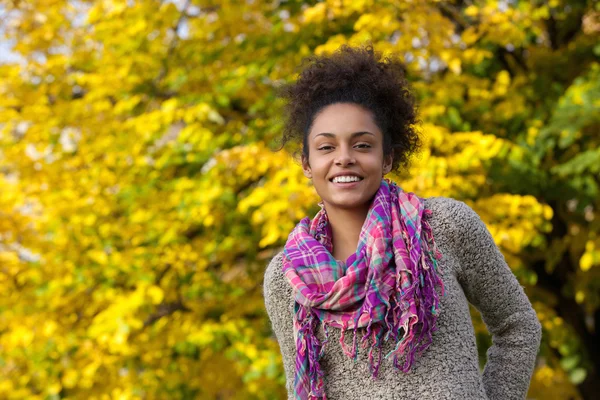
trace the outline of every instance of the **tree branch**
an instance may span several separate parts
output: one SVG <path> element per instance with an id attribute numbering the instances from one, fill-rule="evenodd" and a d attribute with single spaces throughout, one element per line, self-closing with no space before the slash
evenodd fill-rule
<path id="1" fill-rule="evenodd" d="M 462 32 L 469 27 L 470 24 L 464 20 L 464 19 L 460 14 L 459 10 L 455 7 L 451 5 L 444 2 L 438 2 L 436 5 L 438 9 L 442 15 L 447 18 L 455 24 L 458 33 Z"/>
<path id="2" fill-rule="evenodd" d="M 172 314 L 177 311 L 189 312 L 191 311 L 188 307 L 184 305 L 182 301 L 178 300 L 179 301 L 167 303 L 163 302 L 158 307 L 156 313 L 150 315 L 144 322 L 144 327 L 148 327 L 161 318 Z"/>

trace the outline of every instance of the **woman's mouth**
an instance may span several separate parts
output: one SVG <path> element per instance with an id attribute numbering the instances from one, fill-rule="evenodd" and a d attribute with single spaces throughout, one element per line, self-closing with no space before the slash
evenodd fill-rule
<path id="1" fill-rule="evenodd" d="M 330 180 L 336 187 L 345 188 L 351 188 L 357 186 L 363 179 L 362 177 L 354 176 L 337 176 Z"/>

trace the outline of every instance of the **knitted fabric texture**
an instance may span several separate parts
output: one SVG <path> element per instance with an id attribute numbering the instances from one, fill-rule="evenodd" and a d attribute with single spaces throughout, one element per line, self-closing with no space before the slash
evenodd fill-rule
<path id="1" fill-rule="evenodd" d="M 294 390 L 296 399 L 327 399 L 323 384 L 323 372 L 319 364 L 327 339 L 327 327 L 331 326 L 342 329 L 341 346 L 346 356 L 357 359 L 357 328 L 367 327 L 361 342 L 363 349 L 370 344 L 369 365 L 372 376 L 376 379 L 381 359 L 382 341 L 394 340 L 395 346 L 385 357 L 393 356 L 393 363 L 396 368 L 408 373 L 416 356 L 420 355 L 431 343 L 439 310 L 439 299 L 436 286 L 443 295 L 444 289 L 437 261 L 442 257 L 436 246 L 428 221 L 431 211 L 424 208 L 424 200 L 412 193 L 407 193 L 390 180 L 383 179 L 371 205 L 360 233 L 357 249 L 345 262 L 338 262 L 331 254 L 333 250 L 331 229 L 324 206 L 311 221 L 308 217 L 302 219 L 290 234 L 284 249 L 283 272 L 294 290 L 294 327 L 296 342 L 296 367 Z M 325 332 L 325 340 L 320 343 L 314 333 L 320 320 Z M 345 345 L 343 339 L 345 330 L 353 330 L 352 348 Z M 377 361 L 374 356 L 373 351 L 377 350 Z"/>

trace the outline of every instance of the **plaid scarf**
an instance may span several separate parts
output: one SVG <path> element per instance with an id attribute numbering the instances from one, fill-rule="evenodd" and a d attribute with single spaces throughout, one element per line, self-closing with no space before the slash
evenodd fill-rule
<path id="1" fill-rule="evenodd" d="M 392 338 L 397 345 L 385 358 L 393 356 L 393 365 L 404 372 L 409 372 L 415 358 L 431 344 L 439 309 L 439 298 L 434 286 L 439 287 L 443 296 L 444 288 L 437 265 L 441 255 L 437 248 L 427 219 L 432 211 L 424 209 L 424 200 L 412 193 L 406 193 L 389 179 L 383 179 L 371 205 L 360 233 L 357 249 L 345 262 L 338 262 L 332 255 L 332 232 L 323 203 L 319 203 L 321 209 L 311 221 L 308 217 L 303 218 L 290 234 L 284 249 L 283 272 L 294 289 L 294 334 L 296 342 L 296 369 L 294 387 L 296 399 L 327 399 L 324 389 L 324 373 L 318 364 L 328 340 L 328 325 L 342 329 L 340 343 L 345 355 L 357 360 L 356 338 L 357 328 L 367 327 L 361 341 L 363 349 L 370 343 L 369 366 L 372 377 L 376 379 L 381 359 L 382 342 Z M 352 329 L 354 334 L 351 350 L 344 344 L 344 331 Z M 326 338 L 321 344 L 314 333 L 320 320 Z M 378 349 L 378 357 L 375 363 L 373 349 Z M 401 356 L 405 357 L 403 365 L 399 363 Z"/>

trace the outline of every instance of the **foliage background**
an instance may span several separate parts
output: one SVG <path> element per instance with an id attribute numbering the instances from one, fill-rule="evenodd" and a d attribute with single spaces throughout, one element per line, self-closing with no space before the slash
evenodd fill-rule
<path id="1" fill-rule="evenodd" d="M 317 197 L 287 152 L 271 152 L 281 127 L 281 104 L 273 97 L 274 87 L 295 78 L 302 57 L 334 51 L 340 44 L 372 42 L 377 50 L 402 54 L 419 101 L 427 147 L 411 170 L 393 177 L 405 189 L 426 196 L 447 196 L 465 201 L 479 213 L 528 294 L 543 325 L 543 340 L 529 394 L 532 399 L 591 399 L 599 392 L 600 262 L 599 174 L 600 170 L 600 6 L 591 0 L 311 1 L 4 0 L 0 5 L 0 33 L 12 56 L 0 65 L 0 398 L 13 399 L 268 399 L 285 397 L 282 365 L 262 301 L 262 275 L 269 258 L 281 248 L 291 228 L 302 216 L 314 214 Z M 490 339 L 476 311 L 472 310 L 483 364 Z"/>

